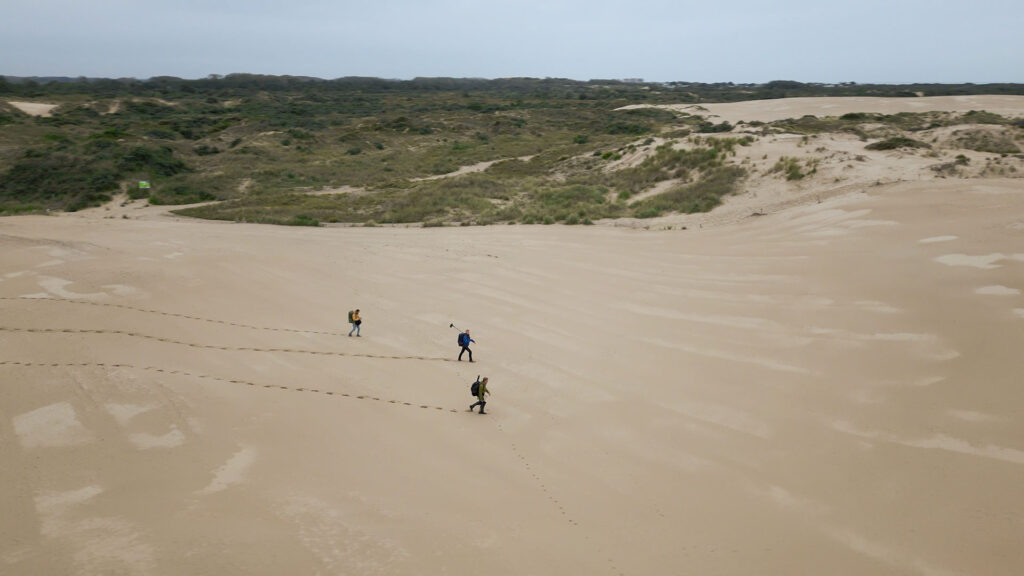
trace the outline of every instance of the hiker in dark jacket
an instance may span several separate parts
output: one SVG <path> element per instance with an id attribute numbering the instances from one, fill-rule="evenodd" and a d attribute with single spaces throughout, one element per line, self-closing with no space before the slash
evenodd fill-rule
<path id="1" fill-rule="evenodd" d="M 473 362 L 472 352 L 469 347 L 471 343 L 475 343 L 475 340 L 470 338 L 470 332 L 468 329 L 458 336 L 458 343 L 461 348 L 457 361 L 461 361 L 463 353 L 468 352 L 469 354 L 469 362 Z"/>
<path id="2" fill-rule="evenodd" d="M 479 414 L 483 414 L 487 413 L 484 411 L 486 402 L 485 396 L 489 394 L 487 387 L 488 378 L 484 377 L 479 383 L 477 390 L 477 395 L 478 401 L 469 407 L 469 411 L 472 412 L 474 408 L 478 405 L 480 406 Z"/>

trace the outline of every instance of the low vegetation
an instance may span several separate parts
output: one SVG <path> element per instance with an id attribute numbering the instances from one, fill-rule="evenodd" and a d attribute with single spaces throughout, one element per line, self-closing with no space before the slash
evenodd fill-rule
<path id="1" fill-rule="evenodd" d="M 931 148 L 929 144 L 905 137 L 892 137 L 881 141 L 868 144 L 865 148 L 869 150 L 891 150 L 903 148 Z"/>
<path id="2" fill-rule="evenodd" d="M 793 96 L 850 95 L 894 96 L 910 90 L 928 95 L 978 93 L 1024 93 L 1022 85 L 927 85 L 908 87 L 844 84 L 836 86 L 782 82 L 753 85 L 673 83 L 637 84 L 608 80 L 513 79 L 489 80 L 430 78 L 402 82 L 359 77 L 333 80 L 236 74 L 199 80 L 64 80 L 0 79 L 0 215 L 80 209 L 106 203 L 119 193 L 165 205 L 203 204 L 178 210 L 188 216 L 287 225 L 421 223 L 426 226 L 507 223 L 587 224 L 605 218 L 657 216 L 710 210 L 744 181 L 748 169 L 733 160 L 737 150 L 768 134 L 846 132 L 874 142 L 871 150 L 929 146 L 924 139 L 906 135 L 949 126 L 965 126 L 958 139 L 964 149 L 1007 154 L 1019 153 L 1020 123 L 981 110 L 964 114 L 849 114 L 836 118 L 805 117 L 770 123 L 714 123 L 703 117 L 655 108 L 618 109 L 627 104 L 730 101 Z M 815 175 L 817 160 L 783 158 L 770 171 L 792 181 Z M 6 101 L 35 101 L 59 104 L 48 117 L 26 115 Z M 490 167 L 454 176 L 457 171 L 483 163 Z M 344 186 L 346 193 L 323 193 Z"/>

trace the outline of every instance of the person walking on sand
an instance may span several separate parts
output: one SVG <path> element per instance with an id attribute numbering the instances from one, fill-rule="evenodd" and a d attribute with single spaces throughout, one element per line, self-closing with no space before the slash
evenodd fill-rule
<path id="1" fill-rule="evenodd" d="M 488 377 L 484 377 L 481 381 L 478 376 L 478 381 L 475 383 L 476 389 L 477 402 L 469 406 L 469 411 L 473 413 L 473 410 L 478 404 L 480 407 L 479 414 L 485 414 L 485 407 L 486 401 L 485 396 L 490 394 L 487 388 Z"/>
<path id="2" fill-rule="evenodd" d="M 361 320 L 359 312 L 360 312 L 359 308 L 349 312 L 348 319 L 352 326 L 352 327 L 348 335 L 350 338 L 355 331 L 356 336 L 359 337 L 361 336 L 360 332 Z"/>
<path id="3" fill-rule="evenodd" d="M 471 343 L 475 343 L 475 340 L 470 338 L 470 332 L 468 329 L 458 335 L 458 343 L 461 348 L 457 361 L 461 361 L 463 353 L 468 352 L 469 354 L 469 362 L 474 362 L 472 352 L 469 347 Z"/>

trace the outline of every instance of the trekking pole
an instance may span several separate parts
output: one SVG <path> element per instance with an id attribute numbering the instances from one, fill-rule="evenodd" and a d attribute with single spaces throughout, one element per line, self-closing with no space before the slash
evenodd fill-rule
<path id="1" fill-rule="evenodd" d="M 459 328 L 454 325 L 454 323 L 450 323 L 450 327 L 455 329 L 460 332 L 463 332 Z"/>

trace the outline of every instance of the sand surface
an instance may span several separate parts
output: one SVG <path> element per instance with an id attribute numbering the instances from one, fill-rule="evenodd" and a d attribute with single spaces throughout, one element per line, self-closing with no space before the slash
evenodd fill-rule
<path id="1" fill-rule="evenodd" d="M 8 101 L 7 103 L 28 115 L 46 117 L 51 116 L 52 110 L 58 107 L 58 104 L 39 103 L 14 101 Z"/>
<path id="2" fill-rule="evenodd" d="M 729 103 L 674 104 L 656 106 L 704 116 L 717 121 L 727 121 L 731 123 L 756 121 L 768 122 L 811 115 L 822 117 L 831 116 L 835 117 L 854 112 L 864 112 L 886 114 L 909 113 L 920 113 L 932 111 L 946 111 L 963 113 L 973 110 L 982 110 L 1010 117 L 1024 117 L 1024 95 L 966 95 L 953 96 L 891 98 L 885 97 L 849 97 L 821 98 L 811 97 L 748 101 Z M 643 107 L 648 105 L 630 105 L 622 109 Z"/>
<path id="3" fill-rule="evenodd" d="M 1024 572 L 1024 295 L 1024 187 L 1019 179 L 902 181 L 856 190 L 715 226 L 661 231 L 611 227 L 507 226 L 460 228 L 292 228 L 172 219 L 162 209 L 121 207 L 128 220 L 97 210 L 68 215 L 0 218 L 0 573 L 13 575 L 186 574 L 609 574 L 1019 575 Z M 477 374 L 490 376 L 488 415 L 469 414 L 469 384 Z M 473 330 L 475 363 L 459 362 L 452 324 Z M 346 311 L 359 307 L 364 319 L 362 338 L 347 337 Z"/>

